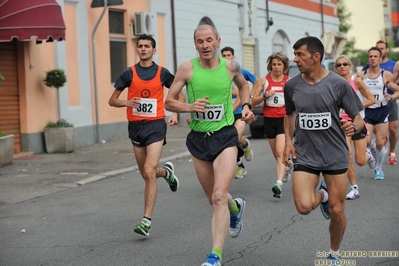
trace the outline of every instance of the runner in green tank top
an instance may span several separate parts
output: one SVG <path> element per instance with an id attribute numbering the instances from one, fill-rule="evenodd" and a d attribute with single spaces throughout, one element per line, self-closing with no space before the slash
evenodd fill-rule
<path id="1" fill-rule="evenodd" d="M 253 122 L 254 118 L 250 102 L 250 92 L 249 87 L 241 72 L 240 65 L 234 60 L 226 60 L 216 56 L 217 50 L 220 45 L 220 39 L 215 28 L 209 25 L 201 25 L 194 32 L 194 43 L 200 57 L 183 63 L 179 68 L 165 101 L 165 109 L 174 112 L 191 112 L 191 119 L 190 126 L 192 130 L 187 136 L 186 144 L 193 158 L 193 162 L 198 179 L 210 203 L 213 207 L 212 227 L 212 251 L 207 257 L 207 261 L 200 266 L 221 266 L 222 252 L 227 232 L 234 238 L 240 234 L 243 227 L 242 218 L 246 201 L 241 197 L 233 199 L 228 190 L 235 173 L 238 151 L 238 136 L 237 129 L 233 126 L 234 121 L 232 101 L 232 79 L 238 87 L 241 101 L 243 103 L 242 120 L 248 123 Z M 178 102 L 178 96 L 185 85 L 187 89 L 188 103 Z"/>
<path id="2" fill-rule="evenodd" d="M 211 104 L 207 105 L 205 113 L 191 113 L 191 119 L 190 128 L 195 131 L 200 132 L 205 132 L 216 131 L 226 126 L 230 126 L 234 124 L 233 103 L 231 100 L 232 90 L 232 82 L 227 72 L 226 63 L 226 59 L 220 58 L 220 64 L 214 69 L 205 69 L 201 67 L 198 57 L 191 60 L 193 68 L 193 74 L 189 82 L 186 87 L 188 99 L 188 103 L 194 103 L 196 99 L 201 98 L 209 97 L 208 99 Z M 215 77 L 219 77 L 216 80 Z"/>

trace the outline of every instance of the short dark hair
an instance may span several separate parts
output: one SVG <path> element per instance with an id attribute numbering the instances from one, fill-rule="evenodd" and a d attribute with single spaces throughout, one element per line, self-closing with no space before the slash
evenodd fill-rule
<path id="1" fill-rule="evenodd" d="M 382 57 L 382 52 L 378 47 L 374 46 L 372 47 L 368 50 L 368 54 L 369 52 L 374 50 L 379 52 L 381 57 Z"/>
<path id="2" fill-rule="evenodd" d="M 156 42 L 154 38 L 146 34 L 142 34 L 142 36 L 141 34 L 137 40 L 137 44 L 138 46 L 138 42 L 141 40 L 147 40 L 151 41 L 152 47 L 155 48 L 156 48 Z"/>
<path id="3" fill-rule="evenodd" d="M 226 48 L 225 46 L 222 50 L 221 48 L 221 54 L 223 54 L 223 52 L 228 51 L 229 51 L 233 54 L 231 55 L 234 55 L 234 49 L 231 47 L 226 46 Z"/>
<path id="4" fill-rule="evenodd" d="M 304 37 L 300 39 L 294 44 L 293 49 L 299 49 L 301 46 L 306 45 L 308 50 L 312 56 L 317 52 L 321 54 L 320 63 L 323 59 L 324 53 L 324 47 L 321 41 L 317 37 L 309 36 L 308 37 Z"/>
<path id="5" fill-rule="evenodd" d="M 381 43 L 385 44 L 386 48 L 388 48 L 388 44 L 386 40 L 382 39 L 378 41 L 377 40 L 376 45 Z"/>

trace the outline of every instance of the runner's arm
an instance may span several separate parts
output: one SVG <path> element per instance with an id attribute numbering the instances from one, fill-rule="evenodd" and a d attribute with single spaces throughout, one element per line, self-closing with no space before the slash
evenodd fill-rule
<path id="1" fill-rule="evenodd" d="M 165 100 L 165 109 L 172 112 L 182 113 L 193 112 L 204 112 L 207 104 L 209 104 L 208 97 L 201 99 L 197 99 L 193 104 L 186 103 L 179 100 L 182 89 L 187 84 L 191 77 L 193 72 L 192 62 L 186 62 L 181 64 L 175 76 L 175 78 L 170 88 Z"/>
<path id="2" fill-rule="evenodd" d="M 367 88 L 365 84 L 361 78 L 357 77 L 355 77 L 354 80 L 356 87 L 366 99 L 363 103 L 364 108 L 366 108 L 372 105 L 376 102 L 376 100 L 371 93 Z"/>
<path id="3" fill-rule="evenodd" d="M 251 93 L 253 95 L 252 102 L 252 103 L 254 106 L 259 104 L 263 101 L 264 101 L 263 93 L 262 93 L 264 85 L 266 81 L 266 79 L 267 78 L 263 77 L 258 79 L 257 80 L 253 86 Z"/>

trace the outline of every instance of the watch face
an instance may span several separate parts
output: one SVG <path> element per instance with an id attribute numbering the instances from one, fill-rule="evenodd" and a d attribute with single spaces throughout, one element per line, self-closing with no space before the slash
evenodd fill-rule
<path id="1" fill-rule="evenodd" d="M 252 95 L 250 95 L 250 97 L 252 100 L 254 96 Z"/>

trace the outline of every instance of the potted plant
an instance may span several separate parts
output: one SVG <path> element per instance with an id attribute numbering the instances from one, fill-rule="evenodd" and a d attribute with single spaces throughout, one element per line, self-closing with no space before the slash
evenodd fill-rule
<path id="1" fill-rule="evenodd" d="M 68 123 L 65 119 L 60 119 L 60 115 L 59 88 L 64 86 L 67 80 L 64 70 L 60 69 L 54 69 L 47 72 L 44 81 L 45 85 L 49 87 L 54 87 L 57 91 L 57 117 L 58 121 L 54 122 L 48 122 L 44 129 L 44 133 L 46 149 L 47 153 L 64 152 L 71 152 L 75 150 L 76 131 L 72 124 Z"/>
<path id="2" fill-rule="evenodd" d="M 14 135 L 12 134 L 7 134 L 1 131 L 0 132 L 0 167 L 2 167 L 6 165 L 11 164 L 13 160 L 14 146 Z"/>
<path id="3" fill-rule="evenodd" d="M 60 69 L 54 69 L 47 72 L 46 71 L 46 76 L 44 80 L 43 80 L 46 86 L 50 87 L 54 87 L 57 91 L 56 96 L 57 94 L 57 118 L 60 119 L 60 115 L 59 90 L 60 87 L 64 86 L 67 80 L 64 70 Z"/>
<path id="4" fill-rule="evenodd" d="M 61 119 L 56 122 L 48 122 L 44 129 L 44 133 L 46 149 L 47 153 L 58 153 L 56 152 L 64 153 L 73 152 L 75 149 L 76 130 L 72 124 L 63 119 Z"/>

